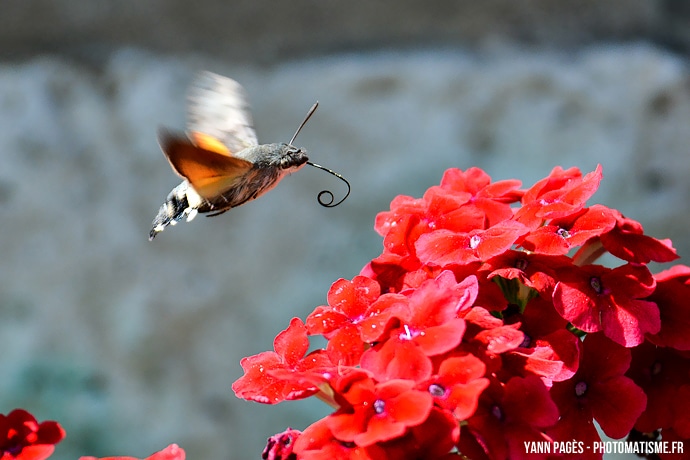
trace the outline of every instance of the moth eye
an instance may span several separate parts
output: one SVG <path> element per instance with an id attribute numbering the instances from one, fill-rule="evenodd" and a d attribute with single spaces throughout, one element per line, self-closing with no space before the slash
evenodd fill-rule
<path id="1" fill-rule="evenodd" d="M 290 146 L 287 151 L 287 153 L 292 154 L 299 153 L 300 151 L 300 149 L 296 147 L 292 146 Z"/>

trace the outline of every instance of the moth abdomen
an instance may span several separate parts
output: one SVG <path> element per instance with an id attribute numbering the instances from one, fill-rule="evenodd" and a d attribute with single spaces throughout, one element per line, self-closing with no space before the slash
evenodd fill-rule
<path id="1" fill-rule="evenodd" d="M 153 240 L 157 234 L 163 231 L 167 226 L 176 224 L 177 222 L 186 217 L 187 221 L 191 221 L 196 216 L 198 208 L 202 200 L 189 184 L 186 180 L 171 190 L 152 222 L 152 228 L 149 235 L 149 240 Z"/>

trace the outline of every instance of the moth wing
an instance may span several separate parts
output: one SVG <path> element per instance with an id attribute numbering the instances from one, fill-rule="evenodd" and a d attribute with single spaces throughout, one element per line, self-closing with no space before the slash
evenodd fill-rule
<path id="1" fill-rule="evenodd" d="M 170 132 L 166 130 L 160 130 L 158 136 L 160 147 L 176 173 L 187 180 L 201 197 L 210 201 L 234 186 L 254 165 L 250 162 L 243 159 L 199 147 L 190 141 L 186 136 Z"/>
<path id="2" fill-rule="evenodd" d="M 207 141 L 209 137 L 218 141 L 224 145 L 227 151 L 226 155 L 236 155 L 246 148 L 258 145 L 258 141 L 254 128 L 247 96 L 242 86 L 234 80 L 208 71 L 199 73 L 191 84 L 188 95 L 188 129 L 192 138 L 199 144 L 197 137 L 203 136 Z M 221 154 L 219 149 L 209 148 Z"/>

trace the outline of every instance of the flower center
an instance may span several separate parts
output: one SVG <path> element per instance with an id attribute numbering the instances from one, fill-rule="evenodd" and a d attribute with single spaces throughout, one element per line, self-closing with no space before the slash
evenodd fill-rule
<path id="1" fill-rule="evenodd" d="M 593 290 L 598 294 L 601 294 L 603 290 L 603 285 L 602 287 L 601 279 L 598 277 L 593 277 L 591 278 L 590 279 L 590 285 Z"/>
<path id="2" fill-rule="evenodd" d="M 412 340 L 413 338 L 413 332 L 412 332 L 407 324 L 406 324 L 404 325 L 403 326 L 404 332 L 402 332 L 398 337 L 402 340 Z"/>
<path id="3" fill-rule="evenodd" d="M 376 414 L 382 414 L 385 410 L 385 402 L 382 400 L 378 399 L 373 403 L 374 410 Z"/>
<path id="4" fill-rule="evenodd" d="M 444 396 L 445 394 L 445 388 L 442 386 L 438 384 L 431 384 L 428 389 L 429 393 L 434 397 L 438 397 L 439 398 Z"/>
<path id="5" fill-rule="evenodd" d="M 565 239 L 569 238 L 571 236 L 567 229 L 561 228 L 559 228 L 557 232 L 558 235 Z"/>
<path id="6" fill-rule="evenodd" d="M 515 268 L 520 269 L 518 270 L 524 271 L 526 270 L 529 264 L 529 262 L 525 259 L 521 259 L 523 258 L 516 260 L 514 264 Z"/>
<path id="7" fill-rule="evenodd" d="M 575 386 L 575 390 L 576 396 L 580 397 L 584 395 L 587 391 L 587 383 L 582 381 L 578 382 Z"/>
<path id="8" fill-rule="evenodd" d="M 471 249 L 476 249 L 480 243 L 481 242 L 481 238 L 477 235 L 475 235 L 471 237 L 469 243 Z"/>
<path id="9" fill-rule="evenodd" d="M 503 419 L 503 414 L 501 409 L 498 405 L 494 405 L 493 407 L 492 405 L 491 412 L 492 414 L 496 419 L 501 420 Z"/>

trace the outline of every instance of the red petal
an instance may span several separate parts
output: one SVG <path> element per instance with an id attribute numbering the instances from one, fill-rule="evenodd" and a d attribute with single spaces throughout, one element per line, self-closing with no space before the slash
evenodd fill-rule
<path id="1" fill-rule="evenodd" d="M 363 355 L 360 363 L 362 368 L 372 372 L 377 380 L 384 381 L 395 379 L 407 379 L 416 382 L 424 381 L 430 377 L 432 370 L 432 362 L 415 343 L 408 341 L 401 341 L 392 339 L 367 350 Z"/>
<path id="2" fill-rule="evenodd" d="M 508 250 L 515 242 L 518 238 L 528 232 L 528 228 L 521 224 L 515 221 L 509 220 L 500 223 L 488 229 L 480 235 L 480 241 L 477 247 L 477 253 L 479 260 L 485 261 Z"/>
<path id="3" fill-rule="evenodd" d="M 425 421 L 429 415 L 433 404 L 433 400 L 430 394 L 424 391 L 410 390 L 399 395 L 391 399 L 386 402 L 386 409 L 393 420 L 405 424 L 405 426 L 415 426 Z"/>
<path id="4" fill-rule="evenodd" d="M 510 326 L 505 326 L 479 332 L 476 336 L 476 339 L 487 345 L 486 348 L 489 352 L 498 354 L 515 349 L 523 342 L 524 338 L 523 332 Z"/>
<path id="5" fill-rule="evenodd" d="M 626 436 L 634 425 L 637 419 L 644 410 L 647 402 L 647 398 L 643 390 L 627 377 L 621 376 L 606 380 L 606 382 L 593 385 L 588 391 L 592 413 L 604 432 L 609 436 L 616 439 Z"/>
<path id="6" fill-rule="evenodd" d="M 590 334 L 586 336 L 583 342 L 583 347 L 582 358 L 578 375 L 587 375 L 589 383 L 623 375 L 629 368 L 631 360 L 631 354 L 630 350 L 612 341 L 599 332 L 598 334 Z"/>
<path id="7" fill-rule="evenodd" d="M 31 445 L 23 448 L 17 456 L 7 453 L 8 457 L 4 455 L 0 458 L 10 460 L 44 460 L 50 457 L 54 451 L 55 447 L 54 445 Z"/>
<path id="8" fill-rule="evenodd" d="M 371 417 L 365 431 L 359 434 L 354 437 L 354 443 L 358 446 L 363 447 L 367 447 L 380 442 L 391 440 L 400 436 L 403 435 L 407 428 L 404 423 L 392 421 L 387 417 Z"/>
<path id="9" fill-rule="evenodd" d="M 617 218 L 617 226 L 609 232 L 601 236 L 602 243 L 609 252 L 617 257 L 630 262 L 646 264 L 651 261 L 660 262 L 669 262 L 679 257 L 674 249 L 670 240 L 658 240 L 654 238 L 643 234 L 643 229 L 640 223 L 631 219 L 624 217 L 619 211 L 613 211 Z"/>
<path id="10" fill-rule="evenodd" d="M 671 269 L 655 277 L 658 281 L 655 291 L 648 300 L 655 302 L 659 309 L 661 324 L 661 328 L 658 333 L 649 337 L 650 341 L 657 345 L 670 347 L 680 350 L 690 350 L 690 312 L 690 308 L 686 307 L 685 299 L 690 298 L 690 285 L 685 283 L 683 277 L 667 277 Z M 690 273 L 690 268 L 681 266 L 675 266 L 672 271 L 685 274 Z"/>
<path id="11" fill-rule="evenodd" d="M 602 312 L 602 316 L 603 330 L 606 336 L 618 343 L 626 347 L 634 347 L 644 342 L 646 333 L 655 333 L 659 332 L 661 325 L 659 309 L 655 303 L 651 301 L 623 299 L 628 301 L 622 304 L 614 304 L 615 308 L 607 309 Z"/>
<path id="12" fill-rule="evenodd" d="M 474 249 L 470 247 L 470 234 L 453 232 L 445 229 L 441 229 L 433 232 L 421 235 L 415 244 L 417 256 L 421 262 L 443 266 L 454 264 L 466 264 L 471 262 L 480 260 L 475 254 Z"/>
<path id="13" fill-rule="evenodd" d="M 185 451 L 176 444 L 171 444 L 171 445 L 147 458 L 146 460 L 185 460 Z"/>
<path id="14" fill-rule="evenodd" d="M 559 414 L 557 406 L 552 400 L 547 389 L 541 380 L 535 376 L 529 376 L 524 378 L 518 377 L 513 377 L 506 383 L 503 404 L 507 414 L 513 419 L 523 420 L 533 426 L 545 428 L 551 426 L 558 420 Z"/>
<path id="15" fill-rule="evenodd" d="M 368 306 L 380 296 L 380 286 L 373 280 L 364 276 L 358 275 L 351 281 L 341 279 L 335 282 L 331 287 L 328 294 L 328 299 L 329 305 L 338 311 L 342 312 L 350 318 L 354 319 L 364 314 Z"/>
<path id="16" fill-rule="evenodd" d="M 331 361 L 337 365 L 350 366 L 354 366 L 358 364 L 364 350 L 364 343 L 360 337 L 358 328 L 354 325 L 349 325 L 337 331 L 330 339 L 327 346 L 328 355 Z"/>
<path id="17" fill-rule="evenodd" d="M 288 365 L 295 365 L 305 354 L 309 347 L 309 341 L 307 335 L 307 330 L 301 319 L 297 318 L 293 318 L 290 323 L 289 327 L 285 330 L 278 334 L 274 341 L 274 348 L 277 353 L 282 356 Z"/>
<path id="18" fill-rule="evenodd" d="M 45 421 L 39 424 L 38 431 L 37 444 L 56 444 L 61 441 L 65 437 L 65 433 L 64 429 L 60 425 L 60 424 L 54 421 Z"/>
<path id="19" fill-rule="evenodd" d="M 420 347 L 424 354 L 428 356 L 432 356 L 447 352 L 453 349 L 461 342 L 465 329 L 465 320 L 458 318 L 448 321 L 443 325 L 429 327 L 424 329 L 422 334 L 416 335 L 413 339 Z"/>
<path id="20" fill-rule="evenodd" d="M 335 311 L 329 306 L 319 306 L 306 318 L 306 325 L 309 335 L 315 335 L 319 334 L 327 337 L 344 324 L 348 323 L 348 318 L 343 313 Z"/>

